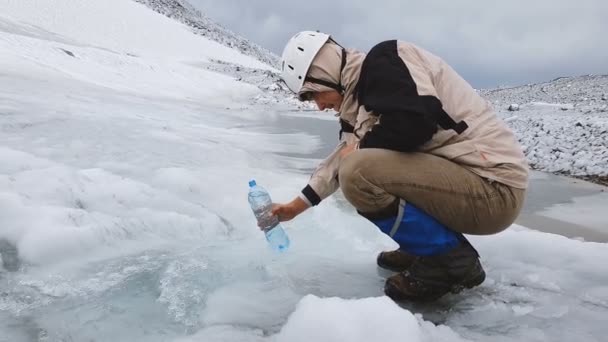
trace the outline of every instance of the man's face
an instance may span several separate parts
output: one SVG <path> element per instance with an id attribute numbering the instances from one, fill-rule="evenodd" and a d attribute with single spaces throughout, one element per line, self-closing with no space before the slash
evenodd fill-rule
<path id="1" fill-rule="evenodd" d="M 312 94 L 313 99 L 320 110 L 331 109 L 335 111 L 339 111 L 343 100 L 343 96 L 335 90 L 330 91 L 322 92 L 316 92 Z"/>

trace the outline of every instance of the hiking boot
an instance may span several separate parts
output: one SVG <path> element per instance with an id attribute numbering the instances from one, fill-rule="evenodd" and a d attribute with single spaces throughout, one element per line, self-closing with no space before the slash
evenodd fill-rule
<path id="1" fill-rule="evenodd" d="M 408 269 L 412 264 L 416 258 L 416 257 L 398 249 L 393 251 L 385 251 L 378 254 L 377 259 L 377 265 L 382 268 L 392 271 L 397 272 L 402 272 Z"/>
<path id="2" fill-rule="evenodd" d="M 479 254 L 465 238 L 460 245 L 445 253 L 437 255 L 417 257 L 409 269 L 388 278 L 385 283 L 384 293 L 395 301 L 431 301 L 437 299 L 450 292 L 457 293 L 466 288 L 472 288 L 481 284 L 485 279 L 485 272 L 479 260 Z"/>

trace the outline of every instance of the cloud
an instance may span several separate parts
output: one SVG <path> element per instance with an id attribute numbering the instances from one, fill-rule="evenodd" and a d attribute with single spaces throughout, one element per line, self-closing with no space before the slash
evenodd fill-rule
<path id="1" fill-rule="evenodd" d="M 298 2 L 271 0 L 242 1 L 238 0 L 189 0 L 209 16 L 230 29 L 279 54 L 289 37 L 301 30 L 320 30 L 331 34 L 343 45 L 366 51 L 376 43 L 388 39 L 403 39 L 414 43 L 442 57 L 475 86 L 482 87 L 543 81 L 562 76 L 586 74 L 608 74 L 608 0 L 517 0 L 490 2 L 475 0 L 431 0 L 427 1 L 389 0 L 364 1 L 360 0 L 311 0 Z"/>

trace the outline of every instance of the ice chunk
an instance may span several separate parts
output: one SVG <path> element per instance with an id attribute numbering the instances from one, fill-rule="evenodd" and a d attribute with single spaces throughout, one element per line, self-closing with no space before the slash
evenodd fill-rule
<path id="1" fill-rule="evenodd" d="M 438 328 L 431 323 L 422 321 L 410 312 L 400 307 L 387 297 L 374 297 L 355 300 L 350 300 L 338 298 L 320 298 L 313 295 L 307 295 L 299 303 L 296 309 L 282 329 L 276 336 L 276 341 L 280 342 L 339 341 L 360 342 L 377 341 L 388 342 L 407 341 L 411 342 L 431 340 L 452 341 L 464 341 L 457 334 L 447 327 Z"/>

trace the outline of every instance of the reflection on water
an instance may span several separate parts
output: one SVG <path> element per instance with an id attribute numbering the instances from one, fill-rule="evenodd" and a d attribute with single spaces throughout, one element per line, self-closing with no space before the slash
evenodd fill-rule
<path id="1" fill-rule="evenodd" d="M 2 266 L 5 270 L 10 272 L 14 272 L 18 270 L 21 264 L 21 262 L 18 255 L 18 251 L 16 246 L 12 243 L 4 239 L 0 239 L 0 261 Z"/>

